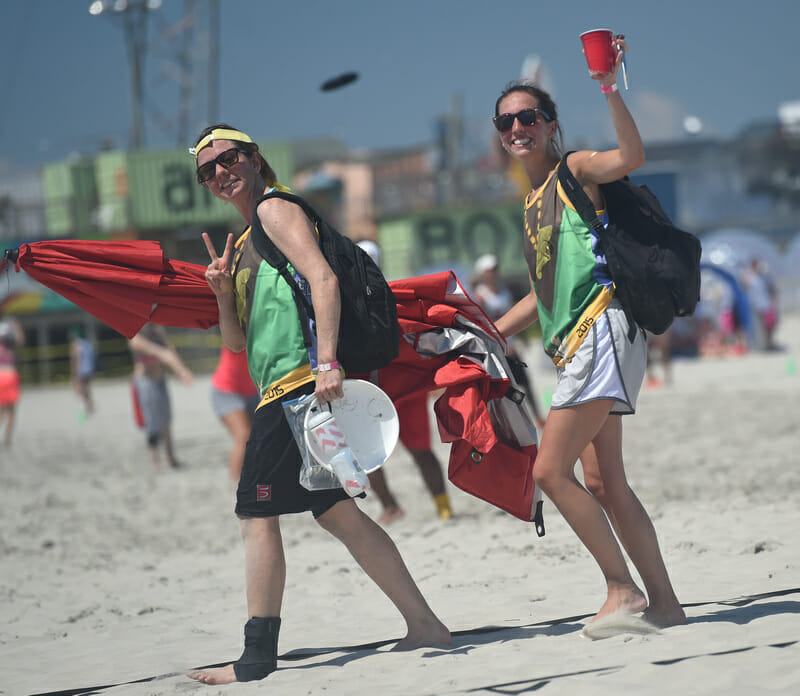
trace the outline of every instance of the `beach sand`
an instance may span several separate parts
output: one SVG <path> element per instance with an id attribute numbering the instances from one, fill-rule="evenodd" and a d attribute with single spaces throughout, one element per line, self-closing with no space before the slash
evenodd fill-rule
<path id="1" fill-rule="evenodd" d="M 288 568 L 278 671 L 262 682 L 212 688 L 186 679 L 185 670 L 238 658 L 246 615 L 242 548 L 225 464 L 230 439 L 210 410 L 207 376 L 188 386 L 171 381 L 176 449 L 185 469 L 154 474 L 149 464 L 143 434 L 134 427 L 127 381 L 96 382 L 97 413 L 81 424 L 77 399 L 67 386 L 24 389 L 12 451 L 0 450 L 0 695 L 90 691 L 111 696 L 190 693 L 369 694 L 389 695 L 678 693 L 683 694 L 800 693 L 800 341 L 800 317 L 786 317 L 777 335 L 784 352 L 674 362 L 674 384 L 641 392 L 637 416 L 625 419 L 624 453 L 629 480 L 653 519 L 675 588 L 689 616 L 689 624 L 650 635 L 625 634 L 594 642 L 581 636 L 582 624 L 602 605 L 604 590 L 599 570 L 551 504 L 545 503 L 546 536 L 538 539 L 533 527 L 451 487 L 455 518 L 441 523 L 409 457 L 400 447 L 385 466 L 389 482 L 408 514 L 388 528 L 431 606 L 455 634 L 451 647 L 391 654 L 389 642 L 405 634 L 400 616 L 342 548 L 307 515 L 286 517 L 282 523 Z M 552 373 L 533 345 L 529 356 L 540 395 L 552 387 Z M 380 508 L 372 495 L 360 506 L 375 517 Z M 436 451 L 446 463 L 449 447 L 437 443 Z"/>

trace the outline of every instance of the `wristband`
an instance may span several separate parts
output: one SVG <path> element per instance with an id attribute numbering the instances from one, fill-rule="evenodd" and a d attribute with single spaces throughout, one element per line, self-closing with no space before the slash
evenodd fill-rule
<path id="1" fill-rule="evenodd" d="M 601 85 L 601 92 L 604 94 L 608 94 L 613 93 L 618 91 L 618 87 L 616 83 L 609 85 Z"/>
<path id="2" fill-rule="evenodd" d="M 319 372 L 331 371 L 340 369 L 340 365 L 338 361 L 334 361 L 329 363 L 319 363 L 317 366 L 316 371 Z"/>

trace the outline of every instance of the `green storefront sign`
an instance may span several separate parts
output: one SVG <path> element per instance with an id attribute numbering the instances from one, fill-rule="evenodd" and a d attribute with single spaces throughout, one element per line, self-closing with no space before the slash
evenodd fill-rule
<path id="1" fill-rule="evenodd" d="M 237 220 L 239 215 L 233 207 L 215 199 L 207 190 L 196 182 L 194 158 L 184 149 L 166 151 L 102 152 L 92 159 L 60 162 L 44 166 L 42 175 L 47 235 L 51 237 L 72 237 L 85 238 L 132 229 L 143 231 L 158 229 L 164 230 L 189 225 L 215 225 Z M 281 182 L 291 182 L 293 175 L 293 162 L 289 145 L 285 143 L 269 143 L 259 147 Z"/>
<path id="2" fill-rule="evenodd" d="M 67 161 L 49 164 L 43 167 L 41 176 L 44 204 L 45 224 L 48 236 L 55 238 L 75 235 L 77 230 L 89 230 L 92 225 L 92 214 L 96 205 L 96 188 L 93 162 L 89 160 Z"/>
<path id="3" fill-rule="evenodd" d="M 497 256 L 503 276 L 527 275 L 527 267 L 523 253 L 523 201 L 470 208 L 444 209 L 417 214 L 404 218 L 384 221 L 378 227 L 378 239 L 383 252 L 383 268 L 388 278 L 394 279 L 414 276 L 426 272 L 447 269 L 471 269 L 477 256 L 490 252 Z"/>

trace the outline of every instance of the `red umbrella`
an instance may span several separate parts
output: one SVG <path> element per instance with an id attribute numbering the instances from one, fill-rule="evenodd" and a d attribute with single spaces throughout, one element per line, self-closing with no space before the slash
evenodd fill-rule
<path id="1" fill-rule="evenodd" d="M 158 241 L 49 240 L 20 245 L 17 249 L 6 250 L 4 257 L 15 265 L 17 271 L 23 269 L 34 279 L 61 295 L 127 337 L 133 337 L 147 321 L 176 327 L 207 328 L 218 324 L 218 311 L 215 297 L 206 283 L 204 266 L 165 258 Z"/>
<path id="2" fill-rule="evenodd" d="M 217 325 L 219 321 L 217 301 L 205 278 L 206 266 L 165 258 L 165 269 L 162 275 L 156 298 L 157 305 L 151 314 L 150 321 L 164 326 L 198 328 L 206 329 Z"/>
<path id="3" fill-rule="evenodd" d="M 454 485 L 524 520 L 533 521 L 540 536 L 544 534 L 541 493 L 535 486 L 532 473 L 537 450 L 536 428 L 521 394 L 514 388 L 509 365 L 505 359 L 506 341 L 480 307 L 469 297 L 452 272 L 389 282 L 397 302 L 401 337 L 399 357 L 378 372 L 378 384 L 396 402 L 416 393 L 445 388 L 434 408 L 442 441 L 452 443 L 447 475 Z"/>
<path id="4" fill-rule="evenodd" d="M 395 402 L 419 392 L 445 389 L 435 408 L 442 440 L 453 443 L 448 474 L 454 484 L 523 519 L 534 520 L 541 536 L 544 532 L 541 516 L 541 496 L 535 489 L 531 472 L 536 452 L 536 431 L 529 413 L 520 401 L 506 398 L 512 380 L 504 357 L 506 342 L 483 311 L 471 300 L 454 275 L 449 272 L 390 282 L 397 301 L 401 336 L 399 357 L 378 372 L 378 382 Z M 148 321 L 170 326 L 205 328 L 218 324 L 217 302 L 205 280 L 203 266 L 164 258 L 157 241 L 107 242 L 64 240 L 24 244 L 4 255 L 34 278 L 130 338 Z"/>
<path id="5" fill-rule="evenodd" d="M 389 284 L 396 299 L 401 338 L 398 358 L 378 372 L 379 385 L 396 402 L 413 395 L 477 379 L 470 368 L 463 370 L 453 370 L 447 367 L 457 358 L 458 348 L 438 354 L 421 347 L 421 336 L 440 333 L 446 329 L 460 326 L 465 322 L 474 326 L 504 348 L 505 340 L 482 309 L 471 299 L 453 272 L 443 272 L 429 275 L 391 281 Z M 497 388 L 507 390 L 507 383 Z"/>

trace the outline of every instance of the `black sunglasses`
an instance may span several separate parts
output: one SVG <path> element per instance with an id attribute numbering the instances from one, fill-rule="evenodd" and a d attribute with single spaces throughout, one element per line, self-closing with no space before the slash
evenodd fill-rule
<path id="1" fill-rule="evenodd" d="M 497 130 L 502 133 L 511 130 L 515 119 L 519 120 L 523 126 L 533 126 L 537 121 L 537 112 L 541 113 L 545 120 L 551 120 L 547 112 L 537 107 L 522 110 L 516 113 L 505 113 L 494 117 L 493 122 Z"/>
<path id="2" fill-rule="evenodd" d="M 247 154 L 246 150 L 242 148 L 231 148 L 219 154 L 216 158 L 205 163 L 197 168 L 196 173 L 198 182 L 202 184 L 213 178 L 216 174 L 216 169 L 217 163 L 227 170 L 229 170 L 239 162 L 239 153 Z"/>

